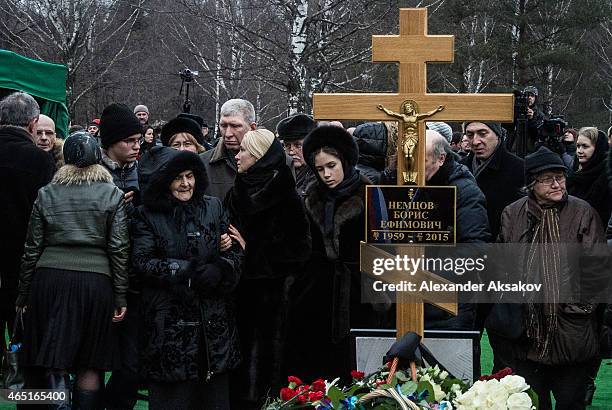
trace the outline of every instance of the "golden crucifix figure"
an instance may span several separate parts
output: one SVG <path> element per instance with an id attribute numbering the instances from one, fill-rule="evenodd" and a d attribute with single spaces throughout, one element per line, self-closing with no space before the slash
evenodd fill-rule
<path id="1" fill-rule="evenodd" d="M 414 161 L 414 151 L 419 140 L 418 129 L 418 121 L 422 120 L 435 114 L 443 110 L 444 106 L 440 105 L 435 109 L 426 113 L 418 113 L 418 106 L 416 102 L 412 100 L 407 100 L 402 103 L 400 108 L 403 113 L 397 113 L 386 108 L 380 104 L 376 107 L 383 111 L 388 115 L 399 119 L 403 126 L 403 151 L 405 159 L 403 175 L 404 183 L 416 183 L 417 174 L 416 165 L 416 161 Z"/>

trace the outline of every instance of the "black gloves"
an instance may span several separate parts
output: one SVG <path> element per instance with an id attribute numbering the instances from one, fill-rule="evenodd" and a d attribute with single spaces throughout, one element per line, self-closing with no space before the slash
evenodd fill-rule
<path id="1" fill-rule="evenodd" d="M 190 262 L 191 280 L 191 287 L 199 292 L 209 293 L 217 287 L 222 278 L 222 271 L 218 264 L 214 263 L 205 263 L 201 260 L 195 259 Z"/>

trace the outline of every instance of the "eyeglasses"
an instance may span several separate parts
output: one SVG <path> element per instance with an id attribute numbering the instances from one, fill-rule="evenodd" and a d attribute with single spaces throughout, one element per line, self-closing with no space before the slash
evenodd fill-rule
<path id="1" fill-rule="evenodd" d="M 130 138 L 126 139 L 121 140 L 124 144 L 133 146 L 140 145 L 144 142 L 144 138 Z"/>
<path id="2" fill-rule="evenodd" d="M 52 137 L 56 135 L 57 134 L 53 131 L 47 130 L 37 130 L 37 135 L 40 136 L 47 135 Z"/>
<path id="3" fill-rule="evenodd" d="M 190 141 L 184 141 L 180 142 L 174 142 L 169 146 L 174 149 L 186 148 L 190 148 L 194 146 L 194 144 Z"/>
<path id="4" fill-rule="evenodd" d="M 302 149 L 303 146 L 302 142 L 283 142 L 283 147 L 287 150 L 293 149 L 297 150 Z"/>
<path id="5" fill-rule="evenodd" d="M 545 185 L 552 186 L 555 182 L 559 184 L 563 183 L 567 180 L 565 175 L 555 175 L 553 176 L 548 176 L 541 178 L 534 178 L 537 182 Z"/>

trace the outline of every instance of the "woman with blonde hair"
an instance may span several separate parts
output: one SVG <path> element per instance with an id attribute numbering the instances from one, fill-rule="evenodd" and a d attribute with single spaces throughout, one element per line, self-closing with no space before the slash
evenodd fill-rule
<path id="1" fill-rule="evenodd" d="M 234 186 L 228 193 L 225 200 L 232 224 L 239 230 L 246 242 L 243 274 L 238 289 L 238 326 L 244 358 L 242 370 L 237 372 L 242 378 L 240 403 L 238 407 L 242 409 L 260 408 L 268 392 L 280 388 L 286 335 L 287 321 L 292 283 L 310 255 L 310 236 L 307 218 L 282 146 L 272 132 L 263 128 L 246 132 L 236 156 L 237 170 Z"/>
<path id="2" fill-rule="evenodd" d="M 174 149 L 190 151 L 199 154 L 207 151 L 203 145 L 204 139 L 201 128 L 197 122 L 189 118 L 179 116 L 171 120 L 163 126 L 161 134 L 161 141 L 163 145 Z"/>

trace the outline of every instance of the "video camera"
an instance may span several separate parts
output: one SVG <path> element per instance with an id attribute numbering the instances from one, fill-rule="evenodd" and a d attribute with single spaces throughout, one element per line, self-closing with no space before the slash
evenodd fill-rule
<path id="1" fill-rule="evenodd" d="M 178 73 L 181 79 L 185 82 L 191 82 L 195 79 L 193 78 L 200 75 L 198 71 L 193 71 L 189 69 L 185 68 L 187 69 L 182 70 Z"/>
<path id="2" fill-rule="evenodd" d="M 513 90 L 514 98 L 514 121 L 521 120 L 527 120 L 527 117 L 529 105 L 527 93 L 517 90 Z"/>
<path id="3" fill-rule="evenodd" d="M 555 152 L 560 152 L 562 141 L 565 129 L 569 124 L 564 120 L 564 116 L 560 115 L 552 115 L 549 119 L 545 119 L 542 124 L 538 129 L 538 137 L 537 146 L 541 146 L 543 145 Z"/>

